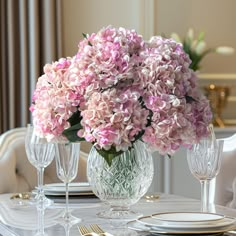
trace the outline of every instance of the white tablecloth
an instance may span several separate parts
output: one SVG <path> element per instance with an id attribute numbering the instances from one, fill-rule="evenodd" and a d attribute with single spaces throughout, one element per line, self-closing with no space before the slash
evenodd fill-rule
<path id="1" fill-rule="evenodd" d="M 20 236 L 29 236 L 33 235 L 37 232 L 38 222 L 38 214 L 36 209 L 34 206 L 30 206 L 26 204 L 21 205 L 16 201 L 10 200 L 10 194 L 0 195 L 0 219 L 3 224 L 0 225 L 0 233 L 4 236 L 11 236 L 15 235 Z M 125 226 L 125 222 L 121 221 L 113 221 L 96 217 L 97 213 L 106 209 L 106 206 L 97 199 L 93 198 L 88 199 L 72 199 L 71 200 L 70 208 L 73 209 L 72 214 L 82 219 L 81 224 L 89 226 L 91 224 L 97 223 L 105 229 L 117 236 L 124 236 L 147 235 L 143 233 L 139 233 L 129 230 L 124 230 Z M 148 201 L 143 198 L 136 205 L 132 206 L 132 210 L 142 213 L 144 215 L 148 215 L 160 212 L 173 211 L 199 211 L 200 207 L 199 201 L 197 200 L 185 198 L 173 195 L 160 194 L 160 199 L 153 201 Z M 45 230 L 49 236 L 62 236 L 66 235 L 65 228 L 57 223 L 57 218 L 62 215 L 65 205 L 62 203 L 57 203 L 45 210 L 44 222 L 45 224 Z M 211 210 L 232 217 L 236 217 L 236 210 L 231 209 L 219 206 L 217 206 Z M 70 230 L 69 235 L 72 236 L 80 236 L 77 226 L 75 224 Z M 2 228 L 6 226 L 6 229 Z"/>

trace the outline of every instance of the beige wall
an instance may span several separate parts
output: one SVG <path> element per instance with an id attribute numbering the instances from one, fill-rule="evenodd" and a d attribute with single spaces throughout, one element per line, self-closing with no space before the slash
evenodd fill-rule
<path id="1" fill-rule="evenodd" d="M 62 0 L 63 6 L 62 5 L 63 12 L 63 40 L 64 56 L 70 56 L 76 53 L 79 40 L 83 38 L 81 33 L 90 33 L 96 32 L 103 27 L 110 25 L 117 27 L 122 27 L 136 29 L 137 31 L 141 28 L 142 22 L 140 16 L 140 6 L 142 5 L 139 0 Z"/>

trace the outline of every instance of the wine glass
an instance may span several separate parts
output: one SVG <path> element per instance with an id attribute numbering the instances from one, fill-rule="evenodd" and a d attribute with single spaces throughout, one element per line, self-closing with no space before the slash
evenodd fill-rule
<path id="1" fill-rule="evenodd" d="M 210 212 L 210 182 L 219 172 L 221 164 L 221 159 L 224 141 L 219 139 L 210 139 L 204 138 L 198 143 L 192 145 L 191 149 L 187 149 L 187 155 L 188 165 L 193 176 L 199 180 L 201 185 L 201 212 Z"/>
<path id="2" fill-rule="evenodd" d="M 78 170 L 78 166 L 80 150 L 80 143 L 62 142 L 64 141 L 55 143 L 56 157 L 56 167 L 57 175 L 60 180 L 65 183 L 66 201 L 66 207 L 65 212 L 62 218 L 58 219 L 59 223 L 60 221 L 64 226 L 73 225 L 81 221 L 82 220 L 72 215 L 69 211 L 69 183 L 76 177 Z"/>
<path id="3" fill-rule="evenodd" d="M 27 127 L 27 130 L 25 140 L 25 146 L 28 159 L 31 164 L 37 169 L 38 181 L 37 193 L 35 199 L 32 200 L 31 203 L 35 203 L 39 205 L 43 204 L 45 208 L 53 203 L 53 201 L 45 197 L 44 193 L 43 184 L 44 170 L 52 161 L 55 155 L 55 148 L 53 143 L 50 143 L 44 138 L 39 137 L 35 132 L 35 130 L 33 126 L 29 124 Z"/>

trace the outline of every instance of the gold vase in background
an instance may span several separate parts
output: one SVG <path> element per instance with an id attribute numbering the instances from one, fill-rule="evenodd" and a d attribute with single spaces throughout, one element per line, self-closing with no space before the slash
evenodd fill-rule
<path id="1" fill-rule="evenodd" d="M 213 114 L 213 123 L 215 126 L 222 127 L 222 128 L 225 127 L 224 120 L 223 122 L 222 116 L 222 112 L 225 107 L 226 107 L 228 99 L 229 93 L 229 87 L 225 86 L 219 85 L 210 84 L 209 86 L 205 86 L 204 88 L 206 95 L 208 98 L 210 102 Z"/>

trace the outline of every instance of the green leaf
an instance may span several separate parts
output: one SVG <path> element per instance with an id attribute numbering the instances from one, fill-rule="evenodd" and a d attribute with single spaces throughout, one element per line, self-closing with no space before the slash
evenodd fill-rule
<path id="1" fill-rule="evenodd" d="M 183 50 L 190 56 L 191 50 L 190 46 L 184 39 L 183 44 Z M 190 58 L 191 58 L 192 57 L 190 57 Z"/>
<path id="2" fill-rule="evenodd" d="M 109 166 L 111 166 L 113 158 L 114 158 L 114 156 L 110 154 L 111 155 L 108 154 L 107 156 L 103 157 L 106 161 Z"/>
<path id="3" fill-rule="evenodd" d="M 142 138 L 142 137 L 145 132 L 144 130 L 141 130 L 139 133 L 134 136 L 134 141 L 131 143 L 133 143 L 138 140 Z"/>
<path id="4" fill-rule="evenodd" d="M 167 154 L 168 158 L 171 159 L 173 157 L 169 154 Z"/>
<path id="5" fill-rule="evenodd" d="M 190 96 L 186 95 L 185 96 L 186 102 L 189 103 L 194 102 L 192 101 L 197 102 L 197 100 Z"/>
<path id="6" fill-rule="evenodd" d="M 83 37 L 86 39 L 88 39 L 87 35 L 84 33 L 82 33 Z M 89 40 L 88 42 L 88 45 L 91 46 L 92 46 L 92 44 Z"/>
<path id="7" fill-rule="evenodd" d="M 79 122 L 83 119 L 82 118 L 80 114 L 80 111 L 78 110 L 74 113 L 73 114 L 68 120 L 68 122 L 69 122 L 71 126 L 73 126 L 79 123 L 81 123 Z"/>
<path id="8" fill-rule="evenodd" d="M 99 154 L 105 159 L 109 166 L 111 166 L 112 162 L 113 159 L 123 153 L 123 151 L 119 151 L 118 153 L 114 147 L 110 147 L 112 148 L 108 150 L 100 149 L 96 149 Z"/>
<path id="9" fill-rule="evenodd" d="M 80 138 L 77 134 L 78 130 L 82 129 L 82 127 L 80 123 L 79 123 L 75 125 L 70 127 L 70 128 L 64 130 L 62 134 L 65 135 L 70 142 L 84 141 L 84 138 Z"/>
<path id="10" fill-rule="evenodd" d="M 198 41 L 200 41 L 204 40 L 205 34 L 203 31 L 201 31 L 198 36 Z"/>
<path id="11" fill-rule="evenodd" d="M 80 123 L 82 119 L 81 115 L 79 110 L 77 110 L 68 120 L 68 121 L 70 124 L 72 126 L 62 132 L 63 135 L 67 137 L 67 139 L 71 142 L 83 141 L 84 139 L 85 138 L 80 138 L 77 134 L 78 130 L 82 129 L 83 128 L 81 124 Z"/>

